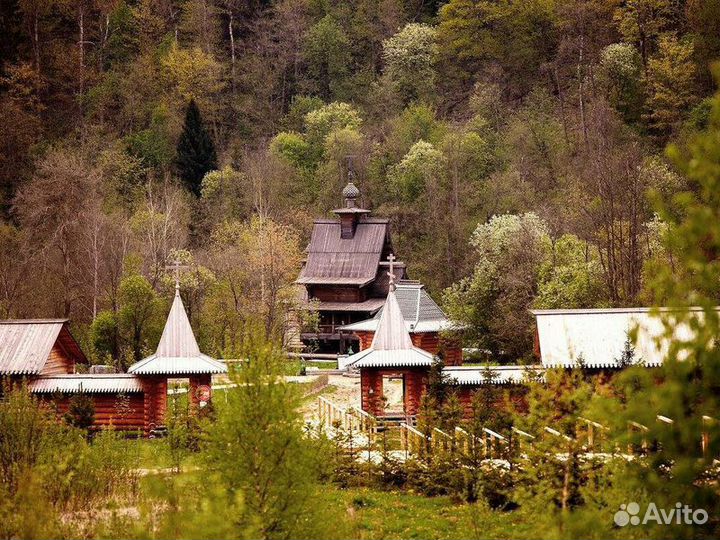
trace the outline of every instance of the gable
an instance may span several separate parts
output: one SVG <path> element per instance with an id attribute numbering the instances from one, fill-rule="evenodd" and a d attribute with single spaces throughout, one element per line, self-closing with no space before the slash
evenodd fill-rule
<path id="1" fill-rule="evenodd" d="M 380 219 L 366 219 L 358 222 L 354 236 L 350 238 L 342 238 L 340 222 L 333 220 L 319 220 L 315 222 L 310 242 L 307 250 L 308 256 L 297 282 L 303 284 L 331 284 L 364 286 L 375 279 L 386 242 L 388 242 L 388 221 Z"/>
<path id="2" fill-rule="evenodd" d="M 0 321 L 0 375 L 34 375 L 43 372 L 46 368 L 48 373 L 66 373 L 73 369 L 76 362 L 86 363 L 87 360 L 67 328 L 67 320 L 63 319 L 53 320 L 16 320 Z"/>
<path id="3" fill-rule="evenodd" d="M 73 359 L 58 342 L 54 343 L 45 363 L 40 372 L 41 375 L 46 375 L 69 374 L 74 372 L 74 367 L 75 363 Z"/>

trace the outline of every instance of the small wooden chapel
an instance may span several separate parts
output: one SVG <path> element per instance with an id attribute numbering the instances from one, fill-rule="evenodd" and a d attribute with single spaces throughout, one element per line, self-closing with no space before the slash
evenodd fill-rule
<path id="1" fill-rule="evenodd" d="M 412 422 L 419 410 L 421 399 L 426 390 L 428 377 L 433 363 L 440 360 L 435 342 L 416 344 L 398 298 L 399 287 L 396 282 L 390 257 L 389 290 L 382 312 L 372 327 L 368 326 L 372 333 L 372 340 L 368 347 L 347 358 L 347 365 L 360 371 L 361 383 L 361 409 L 377 417 L 390 418 L 400 417 Z M 473 392 L 483 385 L 504 385 L 514 394 L 521 395 L 524 372 L 522 366 L 497 366 L 491 376 L 483 368 L 462 366 L 462 355 L 458 355 L 449 366 L 446 362 L 443 371 L 449 382 L 455 385 L 466 416 L 471 415 Z M 390 405 L 388 397 L 392 392 L 389 388 L 393 381 L 400 381 L 400 403 Z"/>
<path id="2" fill-rule="evenodd" d="M 462 349 L 459 342 L 444 337 L 444 332 L 452 326 L 440 307 L 435 303 L 420 282 L 407 279 L 406 265 L 394 256 L 389 219 L 371 217 L 371 211 L 360 206 L 361 192 L 355 184 L 351 169 L 348 173 L 349 182 L 342 191 L 344 206 L 332 210 L 337 219 L 315 219 L 305 261 L 296 283 L 302 286 L 303 300 L 307 308 L 318 313 L 317 328 L 304 328 L 299 336 L 304 345 L 316 352 L 342 354 L 356 352 L 369 347 L 379 321 L 389 290 L 388 270 L 391 266 L 397 278 L 395 294 L 413 343 L 417 346 L 441 356 L 448 365 L 462 364 Z"/>
<path id="3" fill-rule="evenodd" d="M 227 369 L 224 363 L 201 353 L 196 340 L 176 284 L 175 296 L 159 343 L 155 353 L 131 366 L 126 373 L 110 374 L 78 373 L 78 367 L 90 363 L 69 330 L 69 321 L 65 319 L 51 320 L 0 320 L 0 378 L 14 384 L 26 384 L 29 391 L 63 415 L 67 410 L 72 396 L 83 392 L 91 398 L 95 409 L 95 427 L 138 432 L 148 436 L 164 428 L 167 405 L 168 381 L 172 379 L 187 379 L 190 407 L 200 408 L 210 401 L 212 394 L 211 380 L 213 375 L 226 373 Z"/>

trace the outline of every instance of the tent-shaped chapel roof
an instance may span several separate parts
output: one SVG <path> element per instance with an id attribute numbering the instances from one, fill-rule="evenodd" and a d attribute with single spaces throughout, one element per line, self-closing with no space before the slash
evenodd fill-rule
<path id="1" fill-rule="evenodd" d="M 148 357 L 134 364 L 127 371 L 136 375 L 182 375 L 227 373 L 225 364 L 202 353 L 201 354 L 177 287 L 174 300 L 155 354 Z"/>
<path id="2" fill-rule="evenodd" d="M 438 332 L 456 328 L 437 304 L 429 295 L 422 284 L 416 281 L 406 280 L 400 280 L 396 286 L 395 295 L 404 318 L 406 326 L 411 333 Z M 374 317 L 340 327 L 340 330 L 348 332 L 375 331 L 382 315 L 381 308 Z"/>
<path id="3" fill-rule="evenodd" d="M 400 306 L 396 297 L 394 284 L 391 284 L 390 291 L 388 295 L 370 347 L 348 358 L 348 363 L 358 368 L 379 367 L 426 367 L 432 365 L 433 355 L 413 345 Z"/>

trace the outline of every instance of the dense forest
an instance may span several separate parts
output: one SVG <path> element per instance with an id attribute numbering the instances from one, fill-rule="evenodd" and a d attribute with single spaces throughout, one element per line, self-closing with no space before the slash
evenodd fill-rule
<path id="1" fill-rule="evenodd" d="M 183 262 L 182 295 L 207 352 L 233 356 L 249 319 L 261 318 L 267 332 L 280 334 L 297 296 L 293 286 L 312 221 L 341 204 L 340 192 L 351 170 L 366 207 L 392 220 L 393 242 L 411 277 L 422 281 L 453 318 L 466 324 L 468 341 L 510 361 L 526 358 L 531 352 L 531 308 L 645 305 L 663 300 L 654 296 L 646 276 L 674 260 L 663 239 L 669 228 L 659 209 L 663 200 L 695 189 L 664 151 L 668 143 L 680 148 L 709 123 L 713 60 L 720 57 L 720 2 L 716 0 L 452 0 L 446 3 L 414 0 L 4 0 L 0 22 L 0 318 L 70 317 L 91 355 L 125 366 L 155 346 L 172 293 L 171 260 Z"/>

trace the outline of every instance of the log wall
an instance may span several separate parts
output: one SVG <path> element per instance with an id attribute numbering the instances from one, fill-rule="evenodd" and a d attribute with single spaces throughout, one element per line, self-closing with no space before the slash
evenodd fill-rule
<path id="1" fill-rule="evenodd" d="M 74 360 L 62 347 L 57 340 L 52 348 L 50 353 L 41 371 L 41 375 L 47 375 L 68 374 L 74 372 Z"/>
<path id="2" fill-rule="evenodd" d="M 153 377 L 143 377 L 144 395 L 143 412 L 144 410 L 144 428 L 147 435 L 154 429 L 159 428 L 165 425 L 165 418 L 167 407 L 167 378 L 160 376 Z"/>
<path id="3" fill-rule="evenodd" d="M 528 388 L 521 385 L 490 385 L 489 389 L 492 398 L 488 400 L 493 409 L 502 409 L 511 412 L 515 411 L 523 413 L 527 411 L 527 396 Z M 457 394 L 463 409 L 463 415 L 464 419 L 471 419 L 474 413 L 473 406 L 473 402 L 475 395 L 478 391 L 486 391 L 485 387 L 466 385 L 457 388 Z"/>
<path id="4" fill-rule="evenodd" d="M 368 297 L 368 288 L 347 287 L 331 285 L 323 286 L 318 286 L 310 287 L 309 294 L 310 297 L 321 301 L 332 302 L 345 302 L 352 303 L 365 301 Z"/>
<path id="5" fill-rule="evenodd" d="M 95 410 L 95 417 L 94 428 L 99 429 L 111 429 L 129 431 L 141 431 L 145 430 L 144 411 L 144 397 L 142 393 L 123 394 L 113 393 L 88 394 L 92 399 Z M 72 394 L 51 395 L 42 393 L 39 398 L 50 407 L 57 411 L 58 415 L 63 416 L 67 413 Z"/>

